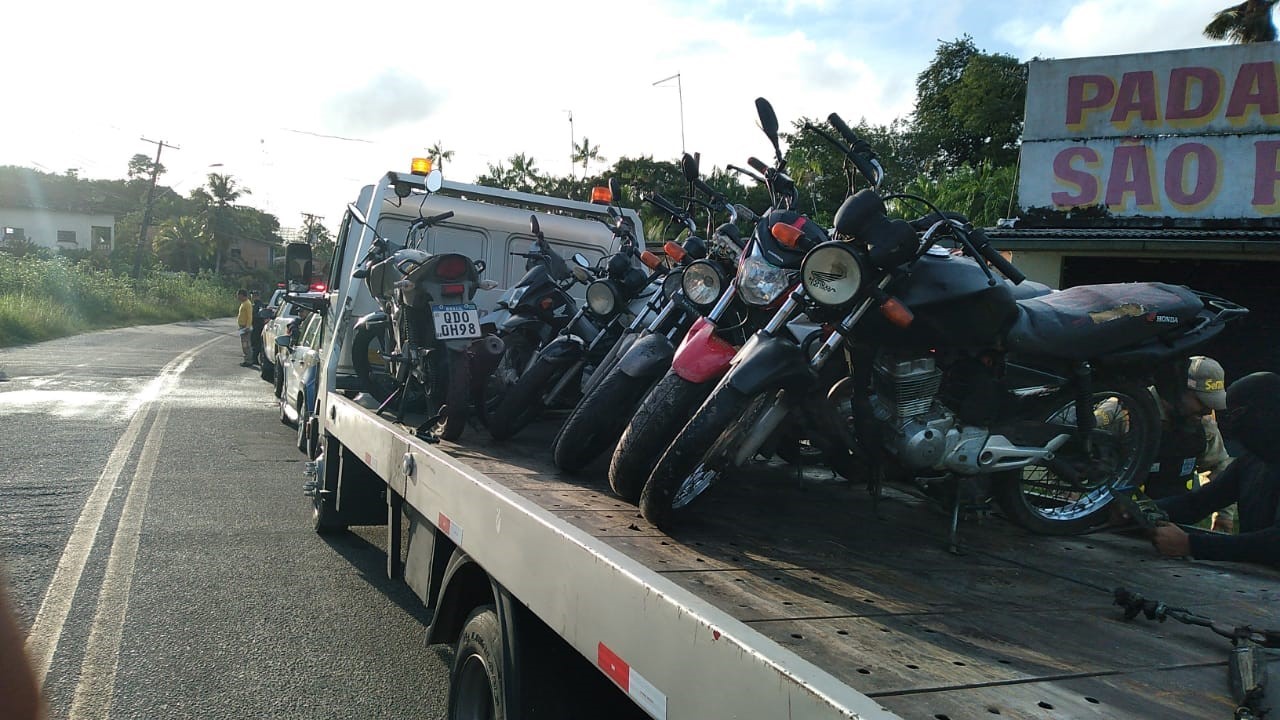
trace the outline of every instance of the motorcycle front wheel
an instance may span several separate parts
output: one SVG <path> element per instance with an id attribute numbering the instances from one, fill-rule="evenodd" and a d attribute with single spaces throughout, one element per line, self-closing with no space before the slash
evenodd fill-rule
<path id="1" fill-rule="evenodd" d="M 636 406 L 652 383 L 650 378 L 629 376 L 615 366 L 600 382 L 591 387 L 562 426 L 554 443 L 553 456 L 556 467 L 570 473 L 578 472 L 598 456 L 616 444 Z"/>
<path id="2" fill-rule="evenodd" d="M 704 401 L 715 385 L 711 383 L 695 383 L 684 379 L 673 371 L 669 372 L 644 396 L 623 431 L 612 456 L 608 474 L 610 485 L 614 492 L 629 503 L 637 504 L 645 485 L 657 461 L 686 423 L 686 419 Z"/>
<path id="3" fill-rule="evenodd" d="M 1080 477 L 1074 482 L 1044 466 L 1037 465 L 994 475 L 993 496 L 1006 517 L 1034 533 L 1048 535 L 1067 535 L 1085 532 L 1107 521 L 1114 489 L 1139 484 L 1148 470 L 1158 450 L 1161 432 L 1159 409 L 1149 388 L 1135 382 L 1118 382 L 1107 385 L 1093 395 L 1096 426 L 1090 436 L 1090 446 L 1087 450 L 1079 439 L 1073 438 L 1055 453 L 1056 461 L 1068 464 Z M 1071 426 L 1076 426 L 1075 402 L 1059 400 L 1045 408 L 1038 416 L 1046 422 Z"/>
<path id="4" fill-rule="evenodd" d="M 750 397 L 726 384 L 720 384 L 716 388 L 679 433 L 659 460 L 643 489 L 640 499 L 640 507 L 643 517 L 661 529 L 669 529 L 678 513 L 694 501 L 717 480 L 730 463 L 730 455 L 745 429 L 750 428 L 771 399 L 770 393 Z"/>

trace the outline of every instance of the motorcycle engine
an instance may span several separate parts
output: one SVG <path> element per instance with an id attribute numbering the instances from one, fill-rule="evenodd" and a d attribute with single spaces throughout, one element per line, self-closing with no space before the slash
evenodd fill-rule
<path id="1" fill-rule="evenodd" d="M 937 399 L 943 375 L 934 358 L 927 356 L 908 356 L 882 352 L 873 363 L 871 406 L 877 420 L 885 431 L 883 437 L 885 447 L 904 467 L 917 470 L 928 469 L 949 470 L 963 474 L 979 473 L 978 460 L 990 434 L 985 428 L 961 424 L 953 412 Z"/>

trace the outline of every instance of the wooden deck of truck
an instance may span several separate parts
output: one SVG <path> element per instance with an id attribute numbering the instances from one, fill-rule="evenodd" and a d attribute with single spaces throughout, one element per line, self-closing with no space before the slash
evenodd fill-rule
<path id="1" fill-rule="evenodd" d="M 1054 537 L 1033 536 L 993 514 L 961 521 L 962 553 L 947 552 L 945 514 L 912 497 L 891 492 L 874 505 L 864 487 L 839 482 L 826 472 L 761 463 L 711 491 L 671 535 L 659 531 L 608 490 L 604 458 L 573 477 L 558 472 L 549 460 L 554 418 L 503 444 L 472 428 L 459 444 L 426 444 L 398 425 L 339 398 L 330 431 L 385 479 L 416 513 L 471 554 L 495 578 L 656 717 L 846 717 L 895 715 L 904 718 L 1230 718 L 1234 712 L 1225 669 L 1230 643 L 1202 627 L 1126 619 L 1112 601 L 1112 589 L 1121 586 L 1230 624 L 1280 625 L 1280 574 L 1254 566 L 1163 559 L 1139 536 L 1120 534 Z"/>

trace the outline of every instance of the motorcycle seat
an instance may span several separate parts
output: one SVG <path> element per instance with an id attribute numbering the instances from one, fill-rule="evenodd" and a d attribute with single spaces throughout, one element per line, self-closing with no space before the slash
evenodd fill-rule
<path id="1" fill-rule="evenodd" d="M 1135 346 L 1194 323 L 1204 306 L 1201 299 L 1186 287 L 1150 282 L 1079 286 L 1034 298 L 1018 300 L 1019 315 L 1006 337 L 1008 350 L 1017 354 L 1073 361 L 1090 360 L 1118 350 Z"/>

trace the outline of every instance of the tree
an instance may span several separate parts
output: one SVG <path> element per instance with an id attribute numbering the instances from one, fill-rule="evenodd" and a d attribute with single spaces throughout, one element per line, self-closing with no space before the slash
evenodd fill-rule
<path id="1" fill-rule="evenodd" d="M 149 180 L 153 173 L 157 176 L 164 174 L 165 170 L 163 164 L 157 164 L 150 156 L 139 153 L 132 156 L 129 161 L 128 166 L 127 175 L 130 180 Z"/>
<path id="2" fill-rule="evenodd" d="M 192 274 L 197 273 L 214 249 L 214 242 L 205 220 L 198 216 L 185 216 L 171 222 L 164 226 L 156 239 L 156 253 L 167 266 L 174 269 L 180 269 Z"/>
<path id="3" fill-rule="evenodd" d="M 606 160 L 599 152 L 600 149 L 598 145 L 592 146 L 585 135 L 580 144 L 574 144 L 572 158 L 575 164 L 580 162 L 583 168 L 583 174 L 585 178 L 587 174 L 588 161 L 593 161 L 602 162 Z"/>
<path id="4" fill-rule="evenodd" d="M 1219 11 L 1204 29 L 1203 34 L 1210 39 L 1221 40 L 1225 39 L 1238 44 L 1275 41 L 1277 37 L 1277 30 L 1272 17 L 1273 10 L 1280 0 L 1248 0 L 1239 4 Z"/>
<path id="5" fill-rule="evenodd" d="M 228 211 L 238 199 L 251 193 L 250 189 L 239 186 L 230 174 L 208 173 L 206 187 L 196 189 L 192 193 L 192 197 L 204 205 L 205 219 L 215 247 L 214 271 L 218 273 L 222 271 L 224 259 L 230 247 L 235 241 L 236 232 L 235 217 Z"/>
<path id="6" fill-rule="evenodd" d="M 1026 87 L 1026 65 L 1009 55 L 984 53 L 975 46 L 971 37 L 966 35 L 954 41 L 941 42 L 930 65 L 917 76 L 917 103 L 913 115 L 912 142 L 924 156 L 929 170 L 952 169 L 965 165 L 976 165 L 989 160 L 1003 165 L 1016 157 L 1018 139 L 1021 133 Z"/>
<path id="7" fill-rule="evenodd" d="M 445 160 L 450 160 L 454 157 L 455 152 L 451 150 L 445 150 L 442 145 L 442 142 L 438 141 L 428 149 L 428 155 L 433 162 L 433 166 L 443 170 Z"/>

